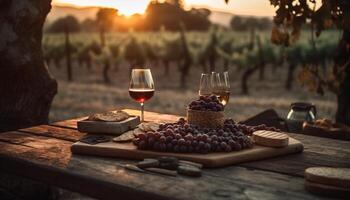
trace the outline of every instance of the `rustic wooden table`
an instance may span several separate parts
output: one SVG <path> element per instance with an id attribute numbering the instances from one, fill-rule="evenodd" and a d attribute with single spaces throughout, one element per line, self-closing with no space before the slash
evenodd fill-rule
<path id="1" fill-rule="evenodd" d="M 128 163 L 136 161 L 107 158 L 76 155 L 72 155 L 70 149 L 71 144 L 75 142 L 85 134 L 76 131 L 76 122 L 84 118 L 70 120 L 13 131 L 0 134 L 0 170 L 9 173 L 63 188 L 93 197 L 103 199 L 231 199 L 308 199 L 323 198 L 308 193 L 304 188 L 304 171 L 306 167 L 317 166 L 350 167 L 350 142 L 296 134 L 289 134 L 293 137 L 303 142 L 305 148 L 303 153 L 246 163 L 228 167 L 213 169 L 205 169 L 201 178 L 190 178 L 181 176 L 175 177 L 167 177 L 159 175 L 153 175 L 125 170 L 115 163 Z M 177 120 L 179 116 L 161 114 L 157 113 L 145 112 L 146 120 L 163 120 L 172 121 Z M 134 110 L 125 110 L 130 113 L 139 114 Z"/>

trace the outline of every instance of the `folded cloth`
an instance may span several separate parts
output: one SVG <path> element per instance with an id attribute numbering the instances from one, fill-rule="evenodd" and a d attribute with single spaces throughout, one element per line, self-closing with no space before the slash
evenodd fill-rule
<path id="1" fill-rule="evenodd" d="M 240 123 L 251 126 L 256 126 L 262 124 L 264 124 L 268 126 L 277 128 L 281 130 L 282 131 L 288 132 L 288 127 L 286 121 L 278 115 L 276 111 L 273 109 L 268 109 L 264 111 L 243 121 L 240 122 Z"/>

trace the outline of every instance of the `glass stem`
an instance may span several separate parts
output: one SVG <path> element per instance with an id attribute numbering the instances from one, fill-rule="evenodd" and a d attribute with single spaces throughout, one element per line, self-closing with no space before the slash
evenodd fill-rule
<path id="1" fill-rule="evenodd" d="M 144 103 L 140 103 L 141 105 L 141 122 L 144 122 Z"/>

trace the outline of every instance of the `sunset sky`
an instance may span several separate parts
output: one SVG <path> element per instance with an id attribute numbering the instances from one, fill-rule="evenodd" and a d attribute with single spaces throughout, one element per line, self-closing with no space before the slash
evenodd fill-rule
<path id="1" fill-rule="evenodd" d="M 274 12 L 274 8 L 270 5 L 269 0 L 231 0 L 229 4 L 225 4 L 223 0 L 185 0 L 185 8 L 198 7 L 205 7 L 211 9 L 222 11 L 230 12 L 236 14 L 248 15 L 265 16 L 272 16 Z M 118 9 L 121 14 L 127 15 L 131 15 L 137 13 L 143 14 L 150 0 L 53 0 L 53 5 L 60 5 L 83 6 L 96 6 L 113 7 Z"/>

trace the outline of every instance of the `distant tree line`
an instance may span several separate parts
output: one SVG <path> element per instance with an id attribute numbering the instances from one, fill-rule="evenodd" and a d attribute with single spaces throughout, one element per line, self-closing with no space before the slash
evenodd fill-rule
<path id="1" fill-rule="evenodd" d="M 245 31 L 254 29 L 255 30 L 271 30 L 273 24 L 272 19 L 271 19 L 267 17 L 261 17 L 243 16 L 239 16 L 237 15 L 232 18 L 230 22 L 230 25 L 233 30 L 240 31 Z"/>
<path id="2" fill-rule="evenodd" d="M 97 13 L 95 19 L 86 19 L 80 23 L 74 16 L 68 16 L 60 18 L 51 23 L 47 30 L 49 32 L 64 32 L 65 27 L 69 26 L 70 32 L 84 31 L 87 32 L 101 32 L 102 27 L 102 32 L 113 31 L 126 32 L 130 30 L 139 31 L 156 31 L 162 29 L 173 31 L 180 31 L 180 23 L 183 23 L 187 30 L 196 30 L 203 31 L 207 30 L 211 25 L 209 18 L 210 10 L 206 9 L 192 9 L 188 11 L 183 8 L 183 2 L 180 0 L 168 0 L 164 2 L 160 2 L 156 1 L 151 1 L 146 10 L 146 15 L 135 14 L 129 17 L 122 15 L 120 15 L 117 9 L 107 8 L 101 8 Z"/>

